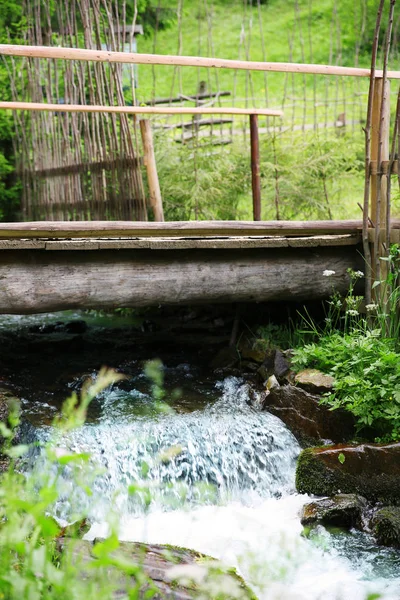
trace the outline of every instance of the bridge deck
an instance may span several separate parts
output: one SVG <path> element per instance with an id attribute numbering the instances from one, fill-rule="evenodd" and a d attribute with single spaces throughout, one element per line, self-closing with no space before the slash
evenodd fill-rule
<path id="1" fill-rule="evenodd" d="M 241 224 L 221 222 L 217 226 L 219 235 L 215 233 L 215 224 L 193 223 L 175 224 L 125 223 L 122 231 L 120 224 L 103 224 L 99 232 L 99 223 L 37 223 L 0 225 L 0 313 L 20 314 L 82 308 L 107 308 L 214 302 L 298 301 L 328 297 L 335 289 L 343 294 L 348 288 L 348 268 L 359 269 L 363 267 L 361 255 L 361 235 L 358 227 L 345 234 L 342 228 L 331 234 L 307 235 L 308 227 L 293 229 L 291 234 L 282 235 L 282 227 L 272 231 L 270 224 L 251 222 L 241 229 Z M 323 277 L 324 270 L 333 270 L 333 277 Z M 275 235 L 259 235 L 267 231 Z M 199 235 L 200 231 L 206 232 L 205 236 Z M 150 231 L 152 236 L 142 235 Z"/>
<path id="2" fill-rule="evenodd" d="M 279 237 L 283 239 L 277 245 L 285 245 L 283 238 L 322 236 L 331 236 L 332 245 L 337 245 L 334 236 L 349 235 L 357 236 L 362 234 L 362 220 L 342 220 L 332 221 L 189 221 L 167 222 L 95 221 L 59 221 L 11 223 L 0 223 L 0 240 L 36 240 L 45 239 L 58 240 L 79 238 L 83 240 L 92 238 L 99 239 L 127 238 L 131 240 L 146 238 L 197 238 L 201 239 L 212 238 L 229 238 L 233 239 L 257 238 L 262 245 L 273 247 L 273 242 L 267 240 L 273 237 Z M 400 219 L 392 219 L 393 238 L 397 241 L 400 233 Z M 87 248 L 92 249 L 89 244 Z"/>
<path id="3" fill-rule="evenodd" d="M 87 250 L 118 250 L 122 249 L 179 250 L 204 249 L 219 249 L 274 248 L 312 248 L 323 247 L 352 246 L 360 243 L 361 237 L 359 233 L 332 235 L 321 235 L 297 237 L 269 236 L 238 236 L 197 238 L 193 237 L 121 238 L 107 239 L 103 238 L 45 239 L 0 239 L 0 250 L 37 250 L 58 251 Z"/>

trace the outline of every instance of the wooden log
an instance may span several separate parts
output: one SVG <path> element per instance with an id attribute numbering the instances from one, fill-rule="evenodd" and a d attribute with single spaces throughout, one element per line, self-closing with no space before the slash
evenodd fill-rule
<path id="1" fill-rule="evenodd" d="M 173 129 L 190 129 L 194 127 L 198 128 L 201 127 L 218 125 L 225 124 L 229 124 L 233 123 L 233 119 L 226 118 L 222 118 L 216 119 L 210 118 L 212 119 L 197 119 L 195 123 L 191 121 L 183 123 L 179 123 L 171 125 L 168 125 L 164 128 Z"/>
<path id="2" fill-rule="evenodd" d="M 232 138 L 228 137 L 222 137 L 221 134 L 214 131 L 211 136 L 211 131 L 199 131 L 194 133 L 190 132 L 185 132 L 179 137 L 173 138 L 176 143 L 184 144 L 193 140 L 202 139 L 208 144 L 215 146 L 228 145 L 232 143 Z"/>
<path id="3" fill-rule="evenodd" d="M 146 119 L 142 119 L 140 122 L 140 127 L 143 145 L 144 154 L 144 158 L 147 174 L 149 190 L 150 202 L 154 215 L 155 221 L 160 222 L 164 221 L 163 205 L 157 170 L 154 150 L 153 139 L 150 120 Z"/>
<path id="4" fill-rule="evenodd" d="M 183 66 L 217 68 L 224 68 L 237 70 L 268 71 L 290 73 L 296 73 L 360 77 L 370 77 L 370 69 L 327 65 L 291 63 L 265 62 L 237 60 L 224 59 L 205 57 L 164 55 L 133 53 L 117 52 L 71 48 L 62 48 L 58 47 L 0 44 L 0 55 L 23 56 L 37 58 L 51 58 L 65 60 L 73 60 L 116 63 Z M 400 79 L 400 71 L 388 71 L 388 79 Z M 376 71 L 376 77 L 382 76 L 382 71 Z"/>
<path id="5" fill-rule="evenodd" d="M 253 206 L 253 217 L 254 221 L 261 221 L 261 191 L 260 168 L 259 138 L 258 131 L 258 119 L 257 115 L 250 115 L 250 133 L 251 155 L 252 188 Z"/>
<path id="6" fill-rule="evenodd" d="M 192 100 L 194 102 L 205 99 L 222 97 L 231 96 L 231 91 L 222 91 L 220 92 L 204 92 L 187 96 L 180 94 L 176 97 L 172 97 L 156 98 L 154 100 L 146 101 L 143 104 L 152 106 L 160 104 L 166 104 L 179 102 Z"/>
<path id="7" fill-rule="evenodd" d="M 320 234 L 345 233 L 356 233 L 362 231 L 362 220 L 353 220 L 331 221 L 326 221 L 180 221 L 159 223 L 136 221 L 78 221 L 74 222 L 56 221 L 46 222 L 0 223 L 0 239 L 25 238 L 107 238 L 130 237 L 147 237 L 184 236 L 188 237 L 205 236 L 238 236 L 271 235 L 296 236 Z M 393 220 L 393 228 L 400 229 L 400 219 Z"/>
<path id="8" fill-rule="evenodd" d="M 54 252 L 43 250 L 2 251 L 0 269 L 1 290 L 0 299 L 0 313 L 26 314 L 70 309 L 132 307 L 166 304 L 183 304 L 215 302 L 301 301 L 329 297 L 334 289 L 344 294 L 348 288 L 348 268 L 358 269 L 362 264 L 358 246 L 348 247 L 324 248 L 211 250 L 113 250 Z M 322 272 L 328 269 L 336 272 L 333 277 L 324 277 Z"/>
<path id="9" fill-rule="evenodd" d="M 161 107 L 121 106 L 83 105 L 65 104 L 61 105 L 59 104 L 24 102 L 16 102 L 0 102 L 0 109 L 9 110 L 18 110 L 41 111 L 54 112 L 62 114 L 68 112 L 99 113 L 132 114 L 144 114 L 148 115 L 161 114 L 171 115 L 188 114 L 223 114 L 247 116 L 248 115 L 255 115 L 277 117 L 282 117 L 283 113 L 279 110 L 247 108 L 223 107 Z"/>

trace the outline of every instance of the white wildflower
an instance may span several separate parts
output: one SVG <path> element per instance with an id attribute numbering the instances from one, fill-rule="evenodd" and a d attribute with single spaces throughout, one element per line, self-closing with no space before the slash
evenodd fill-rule
<path id="1" fill-rule="evenodd" d="M 359 314 L 357 310 L 353 309 L 350 309 L 346 311 L 346 314 L 350 316 L 358 316 L 358 314 Z"/>
<path id="2" fill-rule="evenodd" d="M 342 302 L 339 298 L 335 298 L 332 302 L 331 304 L 334 308 L 339 309 L 341 308 L 343 303 Z"/>
<path id="3" fill-rule="evenodd" d="M 322 275 L 326 277 L 331 277 L 329 276 L 335 275 L 335 271 L 331 270 L 324 270 Z"/>
<path id="4" fill-rule="evenodd" d="M 367 304 L 365 307 L 367 312 L 371 312 L 377 309 L 378 307 L 378 305 L 374 303 L 370 303 L 372 304 Z"/>
<path id="5" fill-rule="evenodd" d="M 362 278 L 364 277 L 364 273 L 361 271 L 359 270 L 354 272 L 354 277 L 357 278 Z"/>

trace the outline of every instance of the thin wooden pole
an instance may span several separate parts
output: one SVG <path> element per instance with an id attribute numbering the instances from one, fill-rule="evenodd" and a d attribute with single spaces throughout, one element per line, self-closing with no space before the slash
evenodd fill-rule
<path id="1" fill-rule="evenodd" d="M 377 162 L 377 173 L 371 172 L 371 211 L 370 215 L 375 227 L 374 232 L 374 238 L 372 256 L 372 277 L 376 280 L 380 279 L 380 258 L 386 254 L 385 249 L 383 244 L 386 238 L 385 231 L 387 216 L 387 180 L 382 173 L 382 161 L 389 161 L 390 133 L 390 82 L 379 77 L 375 82 L 372 110 L 371 137 L 371 159 Z M 377 295 L 380 296 L 379 290 Z"/>
<path id="2" fill-rule="evenodd" d="M 211 114 L 250 115 L 252 114 L 257 115 L 282 117 L 283 113 L 279 110 L 247 108 L 223 107 L 166 107 L 118 106 L 88 105 L 68 104 L 58 104 L 27 102 L 0 102 L 0 109 L 15 110 L 46 111 L 61 113 L 72 112 L 92 113 L 141 114 L 165 114 L 169 115 L 186 114 Z"/>
<path id="3" fill-rule="evenodd" d="M 140 122 L 140 127 L 143 144 L 144 156 L 144 161 L 146 168 L 148 180 L 150 203 L 153 210 L 155 222 L 164 222 L 163 206 L 161 193 L 158 176 L 155 157 L 153 139 L 150 120 L 146 119 L 142 119 Z"/>
<path id="4" fill-rule="evenodd" d="M 263 71 L 328 75 L 362 77 L 370 77 L 370 69 L 316 64 L 311 64 L 268 62 L 223 59 L 208 57 L 163 55 L 92 50 L 77 48 L 66 48 L 58 47 L 0 44 L 0 55 L 5 55 L 41 58 L 49 58 L 65 60 L 75 60 L 114 63 L 184 66 L 212 68 L 224 68 L 238 70 Z M 393 79 L 400 79 L 400 71 L 388 71 L 387 76 Z M 376 75 L 382 77 L 382 71 L 377 71 Z"/>
<path id="5" fill-rule="evenodd" d="M 259 137 L 258 132 L 258 115 L 250 114 L 250 132 L 251 154 L 252 189 L 253 201 L 253 217 L 254 221 L 261 221 L 261 192 L 260 169 Z"/>
<path id="6" fill-rule="evenodd" d="M 378 174 L 380 167 L 377 162 L 378 157 L 379 141 L 380 118 L 381 104 L 383 92 L 383 82 L 382 78 L 376 78 L 373 93 L 371 124 L 371 160 L 377 164 L 376 173 L 374 169 L 371 173 L 370 211 L 370 217 L 374 224 L 375 224 L 377 213 L 377 186 Z"/>
<path id="7" fill-rule="evenodd" d="M 367 114 L 365 129 L 365 178 L 364 191 L 363 214 L 363 245 L 365 264 L 365 303 L 370 305 L 372 296 L 372 259 L 369 235 L 369 227 L 372 220 L 373 210 L 370 211 L 370 198 L 372 186 L 371 177 L 371 136 L 373 113 L 375 89 L 377 72 L 376 69 L 376 63 L 379 41 L 379 35 L 383 11 L 385 0 L 380 0 L 376 21 L 372 49 L 369 92 Z"/>

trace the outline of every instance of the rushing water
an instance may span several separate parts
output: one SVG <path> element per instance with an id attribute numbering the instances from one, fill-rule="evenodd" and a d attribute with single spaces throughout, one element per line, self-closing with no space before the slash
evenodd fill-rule
<path id="1" fill-rule="evenodd" d="M 400 553 L 393 550 L 376 548 L 370 536 L 359 532 L 345 533 L 330 533 L 321 527 L 314 531 L 311 539 L 302 538 L 299 511 L 308 498 L 296 494 L 294 488 L 295 462 L 300 449 L 295 439 L 278 418 L 250 407 L 248 385 L 239 378 L 230 377 L 220 381 L 211 379 L 186 363 L 165 369 L 167 395 L 161 408 L 154 401 L 145 378 L 139 366 L 127 382 L 116 384 L 94 401 L 85 426 L 57 440 L 59 451 L 88 452 L 98 472 L 91 483 L 94 494 L 87 504 L 93 523 L 88 538 L 103 536 L 108 532 L 108 521 L 117 519 L 120 539 L 186 546 L 220 558 L 226 563 L 237 566 L 262 599 L 273 600 L 364 600 L 368 593 L 380 591 L 386 600 L 398 600 L 400 596 Z M 74 505 L 86 502 L 88 498 L 78 490 L 66 471 L 63 480 L 62 496 L 56 508 L 59 517 L 68 518 Z M 43 424 L 40 415 L 50 409 L 49 405 L 27 402 L 25 410 L 34 425 L 34 436 L 44 440 L 53 437 L 52 428 Z M 43 470 L 43 464 L 35 458 L 39 470 Z M 181 387 L 180 395 L 173 392 L 176 387 Z"/>

